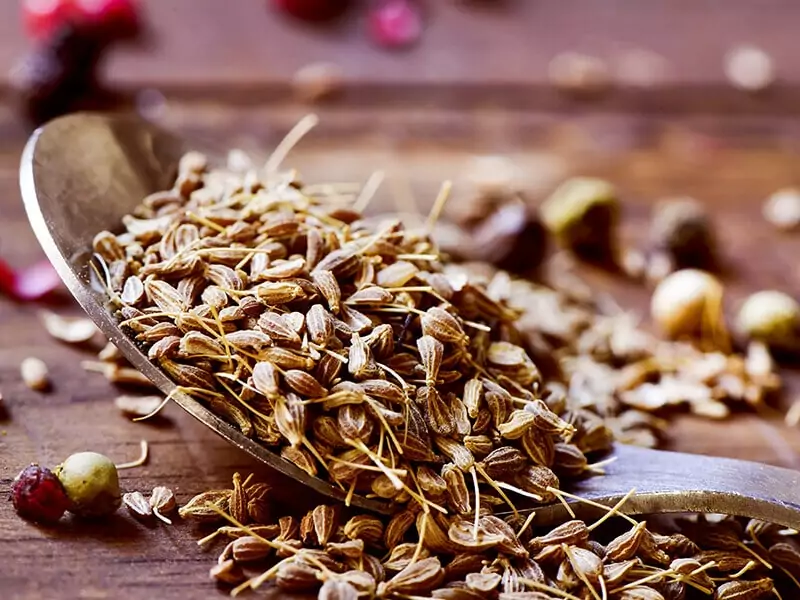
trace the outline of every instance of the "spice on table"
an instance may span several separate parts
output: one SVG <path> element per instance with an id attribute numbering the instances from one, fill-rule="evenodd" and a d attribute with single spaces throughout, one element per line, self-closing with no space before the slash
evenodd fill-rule
<path id="1" fill-rule="evenodd" d="M 729 517 L 696 515 L 664 520 L 657 517 L 639 521 L 622 513 L 626 501 L 635 494 L 633 490 L 595 522 L 572 519 L 550 528 L 537 526 L 534 513 L 502 514 L 487 494 L 478 516 L 406 510 L 389 517 L 343 513 L 321 504 L 302 517 L 287 516 L 268 522 L 241 523 L 229 516 L 231 491 L 211 490 L 192 498 L 187 506 L 208 507 L 208 513 L 228 522 L 197 542 L 205 549 L 216 542 L 221 548 L 216 567 L 211 568 L 211 578 L 230 587 L 232 596 L 273 585 L 277 593 L 318 592 L 318 598 L 387 599 L 401 597 L 475 600 L 494 596 L 501 600 L 561 598 L 616 598 L 629 600 L 686 598 L 687 588 L 715 598 L 761 598 L 778 591 L 792 590 L 792 579 L 783 577 L 784 569 L 793 570 L 792 557 L 797 555 L 794 532 L 759 521 Z M 432 492 L 437 483 L 428 477 L 420 487 Z M 246 491 L 261 485 L 248 476 Z"/>
<path id="2" fill-rule="evenodd" d="M 601 179 L 585 177 L 575 177 L 561 184 L 541 205 L 540 212 L 543 223 L 562 245 L 570 249 L 583 258 L 598 262 L 604 262 L 614 258 L 617 233 L 616 229 L 619 211 L 619 203 L 616 190 L 610 183 Z"/>
<path id="3" fill-rule="evenodd" d="M 92 339 L 98 333 L 98 329 L 90 319 L 83 317 L 66 317 L 50 311 L 41 311 L 40 318 L 45 328 L 51 336 L 66 343 L 79 344 L 85 343 Z"/>
<path id="4" fill-rule="evenodd" d="M 341 90 L 343 86 L 343 76 L 341 67 L 334 63 L 326 62 L 315 62 L 304 66 L 297 70 L 292 78 L 292 90 L 298 99 L 305 102 L 318 102 L 329 98 Z"/>
<path id="5" fill-rule="evenodd" d="M 500 435 L 489 441 L 493 449 L 517 448 L 525 468 L 538 460 L 524 450 L 522 439 L 529 428 L 543 428 L 542 435 L 554 443 L 567 443 L 584 425 L 580 414 L 569 423 L 534 395 L 542 375 L 522 347 L 498 336 L 489 324 L 513 338 L 516 313 L 488 297 L 484 288 L 448 274 L 426 233 L 407 230 L 396 220 L 362 220 L 354 209 L 343 211 L 324 194 L 304 193 L 304 185 L 268 168 L 260 184 L 241 194 L 229 185 L 216 202 L 201 200 L 224 178 L 243 178 L 247 174 L 209 167 L 205 161 L 181 161 L 173 202 L 159 205 L 157 218 L 150 197 L 125 224 L 164 227 L 160 240 L 139 238 L 148 259 L 133 262 L 124 249 L 132 240 L 104 232 L 95 238 L 95 252 L 114 270 L 127 268 L 127 276 L 141 279 L 145 295 L 135 306 L 123 303 L 117 306 L 122 325 L 179 386 L 243 432 L 311 473 L 358 493 L 372 493 L 374 479 L 384 475 L 393 489 L 381 493 L 401 505 L 420 497 L 413 478 L 432 461 L 454 463 L 472 485 L 471 498 L 485 487 L 537 495 L 532 473 L 520 468 L 499 485 L 460 440 L 468 430 L 487 431 L 489 421 L 480 422 L 480 406 L 488 406 Z M 559 458 L 545 468 L 552 490 L 558 487 Z M 180 192 L 187 177 L 198 179 L 192 191 Z M 216 224 L 220 210 L 227 212 L 224 226 Z M 536 418 L 525 417 L 525 407 L 531 405 Z M 472 413 L 463 398 L 468 388 Z M 593 450 L 604 449 L 595 439 Z M 580 444 L 572 452 L 582 454 Z"/>
<path id="6" fill-rule="evenodd" d="M 691 198 L 678 198 L 663 201 L 656 207 L 651 224 L 650 237 L 656 251 L 666 253 L 670 258 L 675 268 L 697 268 L 711 270 L 717 265 L 717 244 L 710 217 L 701 203 Z"/>
<path id="7" fill-rule="evenodd" d="M 797 228 L 800 223 L 800 189 L 789 187 L 780 189 L 772 194 L 766 201 L 761 212 L 767 221 L 775 227 L 782 230 L 791 230 Z"/>
<path id="8" fill-rule="evenodd" d="M 33 463 L 21 471 L 11 485 L 11 497 L 15 510 L 24 518 L 32 521 L 44 523 L 53 523 L 59 520 L 69 506 L 70 502 L 60 481 L 50 470 Z"/>
<path id="9" fill-rule="evenodd" d="M 20 366 L 20 371 L 22 379 L 26 386 L 33 390 L 40 391 L 47 391 L 50 387 L 49 370 L 45 362 L 38 358 L 34 357 L 28 357 L 23 360 Z"/>
<path id="10" fill-rule="evenodd" d="M 160 520 L 167 524 L 171 525 L 172 521 L 165 515 L 175 510 L 177 507 L 176 501 L 172 490 L 164 486 L 156 486 L 152 491 L 149 501 L 150 506 L 154 515 Z"/>
<path id="11" fill-rule="evenodd" d="M 54 473 L 61 483 L 69 499 L 69 511 L 81 517 L 103 517 L 116 512 L 121 503 L 121 496 L 117 468 L 109 458 L 96 452 L 80 452 L 70 456 L 62 463 L 55 468 Z"/>
<path id="12" fill-rule="evenodd" d="M 149 501 L 141 492 L 136 491 L 134 492 L 129 492 L 122 495 L 122 503 L 130 512 L 135 518 L 142 520 L 149 520 L 149 518 L 153 516 L 153 510 Z"/>
<path id="13" fill-rule="evenodd" d="M 140 396 L 122 395 L 115 398 L 115 404 L 118 409 L 131 418 L 146 417 L 155 413 L 164 404 L 164 397 L 155 395 Z"/>
<path id="14" fill-rule="evenodd" d="M 767 52 L 756 46 L 744 44 L 728 50 L 724 58 L 724 72 L 730 83 L 741 90 L 748 92 L 760 92 L 770 87 L 776 79 L 776 71 L 773 59 Z"/>
<path id="15" fill-rule="evenodd" d="M 684 269 L 672 273 L 661 281 L 654 291 L 651 300 L 651 316 L 662 331 L 671 339 L 683 336 L 698 337 L 713 341 L 726 337 L 722 311 L 723 287 L 719 280 L 709 273 L 694 269 Z"/>
<path id="16" fill-rule="evenodd" d="M 367 30 L 372 41 L 383 48 L 397 49 L 407 48 L 419 41 L 423 31 L 423 18 L 417 0 L 377 0 L 368 8 L 367 21 Z"/>
<path id="17" fill-rule="evenodd" d="M 749 338 L 761 341 L 773 347 L 787 349 L 797 347 L 800 328 L 800 304 L 793 298 L 787 294 L 776 290 L 764 290 L 750 295 L 740 307 L 737 318 L 737 326 L 740 332 Z"/>
<path id="18" fill-rule="evenodd" d="M 581 98 L 595 97 L 606 91 L 611 86 L 611 79 L 608 67 L 605 61 L 598 57 L 577 52 L 565 52 L 553 57 L 548 66 L 548 76 L 551 84 L 560 91 Z"/>

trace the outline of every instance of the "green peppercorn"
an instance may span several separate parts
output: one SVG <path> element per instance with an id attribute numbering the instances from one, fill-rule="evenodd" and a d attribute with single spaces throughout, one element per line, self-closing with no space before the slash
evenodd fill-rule
<path id="1" fill-rule="evenodd" d="M 608 182 L 597 178 L 577 177 L 568 180 L 560 186 L 542 203 L 540 211 L 543 223 L 562 245 L 584 258 L 600 262 L 613 258 L 619 205 L 615 188 Z"/>
<path id="2" fill-rule="evenodd" d="M 780 291 L 768 290 L 755 293 L 748 297 L 739 310 L 737 321 L 738 328 L 742 334 L 775 347 L 789 347 L 796 342 L 798 330 L 800 325 L 800 305 L 794 298 Z"/>
<path id="3" fill-rule="evenodd" d="M 70 456 L 60 465 L 54 471 L 63 486 L 70 501 L 69 511 L 79 516 L 86 517 L 102 517 L 111 514 L 117 510 L 121 504 L 121 496 L 117 468 L 111 460 L 102 454 L 91 452 L 80 452 Z"/>

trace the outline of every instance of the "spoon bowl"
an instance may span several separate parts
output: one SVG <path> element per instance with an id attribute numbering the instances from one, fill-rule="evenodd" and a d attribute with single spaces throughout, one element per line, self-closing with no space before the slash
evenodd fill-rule
<path id="1" fill-rule="evenodd" d="M 124 357 L 162 392 L 205 425 L 233 444 L 277 471 L 327 496 L 344 502 L 346 492 L 323 480 L 309 475 L 294 464 L 247 437 L 188 395 L 176 389 L 176 384 L 161 371 L 121 329 L 109 306 L 106 292 L 91 284 L 92 239 L 103 230 L 119 230 L 123 216 L 130 213 L 150 193 L 172 187 L 179 159 L 189 148 L 184 141 L 156 126 L 134 116 L 76 113 L 55 120 L 36 130 L 31 136 L 23 152 L 20 174 L 20 185 L 27 214 L 35 234 L 49 259 L 69 290 L 104 335 L 119 348 Z M 391 512 L 391 506 L 385 502 L 354 496 L 351 502 L 353 506 L 381 513 Z"/>
<path id="2" fill-rule="evenodd" d="M 182 140 L 136 117 L 80 113 L 56 119 L 33 133 L 23 152 L 19 181 L 26 210 L 36 236 L 64 283 L 103 334 L 119 348 L 120 352 L 164 394 L 173 398 L 182 408 L 231 443 L 277 471 L 331 498 L 344 502 L 346 494 L 341 489 L 306 472 L 238 431 L 185 393 L 179 392 L 174 384 L 121 329 L 107 302 L 106 292 L 92 285 L 90 262 L 92 258 L 92 240 L 99 231 L 119 229 L 123 215 L 129 214 L 148 194 L 171 187 L 179 159 L 188 148 Z M 569 490 L 603 505 L 613 505 L 635 487 L 637 494 L 622 506 L 622 513 L 639 514 L 670 512 L 708 512 L 730 514 L 773 521 L 800 530 L 800 472 L 753 463 L 618 446 L 614 449 L 620 460 L 607 466 L 607 476 L 592 477 L 571 484 Z M 373 512 L 390 513 L 393 507 L 389 503 L 354 495 L 350 505 Z M 537 523 L 553 522 L 566 517 L 563 506 L 537 507 Z M 582 515 L 602 510 L 582 502 L 573 502 L 574 510 Z"/>

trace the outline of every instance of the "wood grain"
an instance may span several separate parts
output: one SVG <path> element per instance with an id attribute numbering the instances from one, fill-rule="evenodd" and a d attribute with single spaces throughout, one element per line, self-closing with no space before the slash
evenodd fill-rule
<path id="1" fill-rule="evenodd" d="M 106 64 L 110 79 L 129 92 L 147 85 L 164 89 L 168 99 L 159 119 L 188 136 L 261 151 L 273 145 L 308 108 L 292 102 L 286 84 L 297 66 L 322 58 L 342 64 L 351 89 L 336 103 L 318 108 L 323 122 L 291 158 L 309 180 L 362 180 L 379 167 L 410 188 L 424 211 L 444 177 L 456 180 L 455 203 L 465 191 L 461 183 L 474 153 L 503 152 L 519 163 L 532 202 L 538 201 L 560 179 L 572 172 L 608 176 L 618 185 L 625 202 L 623 237 L 627 243 L 643 244 L 651 204 L 664 195 L 692 195 L 706 202 L 714 214 L 729 271 L 727 310 L 732 311 L 745 292 L 774 286 L 800 295 L 800 237 L 774 233 L 760 218 L 760 201 L 778 186 L 799 183 L 795 83 L 800 81 L 800 65 L 794 60 L 796 32 L 786 25 L 799 10 L 788 1 L 682 3 L 678 9 L 626 2 L 581 0 L 569 3 L 507 2 L 508 9 L 473 16 L 453 3 L 431 3 L 430 29 L 421 47 L 399 56 L 371 51 L 355 22 L 330 32 L 315 32 L 268 13 L 260 2 L 219 2 L 208 0 L 151 0 L 145 3 L 153 23 L 155 46 L 147 52 L 120 48 Z M 37 322 L 39 306 L 19 305 L 0 297 L 0 383 L 7 414 L 0 426 L 0 497 L 5 495 L 15 474 L 31 460 L 53 465 L 75 450 L 94 449 L 123 462 L 136 456 L 140 439 L 149 440 L 152 458 L 146 467 L 123 472 L 122 486 L 130 490 L 168 484 L 183 502 L 201 489 L 226 485 L 233 472 L 260 469 L 172 405 L 156 423 L 136 424 L 119 415 L 111 401 L 117 391 L 78 366 L 87 353 L 52 341 Z M 224 597 L 206 577 L 215 558 L 195 547 L 196 532 L 187 524 L 147 528 L 121 514 L 105 524 L 67 522 L 47 530 L 24 523 L 6 502 L 0 504 L 0 595 L 3 599 Z M 619 96 L 588 108 L 563 101 L 544 86 L 547 60 L 558 51 L 578 49 L 612 58 L 624 46 L 650 48 L 667 56 L 674 68 L 663 90 Z M 690 452 L 744 458 L 799 468 L 800 435 L 776 419 L 743 414 L 721 424 L 678 416 L 672 429 L 670 447 Z M 25 133 L 6 100 L 0 101 L 0 256 L 19 267 L 42 257 L 27 223 L 17 191 L 18 159 Z M 757 100 L 732 91 L 722 81 L 719 63 L 726 48 L 742 41 L 758 42 L 775 56 L 786 84 L 772 97 Z M 17 27 L 16 2 L 0 6 L 0 73 L 6 72 L 25 45 Z M 56 387 L 50 394 L 31 393 L 19 380 L 18 363 L 28 355 L 44 358 L 52 370 Z M 641 311 L 647 307 L 648 291 L 597 271 L 586 275 L 600 289 L 612 291 L 623 306 Z M 386 186 L 369 210 L 408 206 L 407 196 Z M 264 472 L 287 500 L 314 498 Z M 800 390 L 800 377 L 788 370 L 785 402 Z M 68 298 L 53 303 L 58 312 L 76 311 Z"/>

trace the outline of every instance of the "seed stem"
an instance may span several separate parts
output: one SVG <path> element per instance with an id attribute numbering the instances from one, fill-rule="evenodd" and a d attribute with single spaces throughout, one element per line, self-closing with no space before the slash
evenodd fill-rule
<path id="1" fill-rule="evenodd" d="M 308 114 L 299 121 L 286 135 L 276 147 L 264 166 L 264 170 L 268 176 L 274 175 L 280 165 L 291 150 L 306 134 L 318 124 L 319 120 L 316 114 Z"/>
<path id="2" fill-rule="evenodd" d="M 126 469 L 135 468 L 144 465 L 148 461 L 149 447 L 147 440 L 140 440 L 140 456 L 136 460 L 129 462 L 123 463 L 116 465 L 117 470 L 122 470 Z"/>

